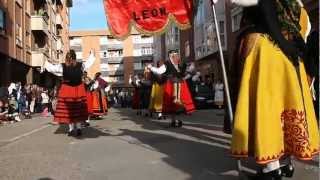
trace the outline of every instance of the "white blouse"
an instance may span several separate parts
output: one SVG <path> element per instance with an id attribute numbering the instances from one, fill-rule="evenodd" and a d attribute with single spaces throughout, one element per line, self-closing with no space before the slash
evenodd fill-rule
<path id="1" fill-rule="evenodd" d="M 44 65 L 44 69 L 45 69 L 49 72 L 57 76 L 58 76 L 62 77 L 63 75 L 63 68 L 62 64 L 53 64 L 47 61 L 46 61 Z M 96 58 L 93 53 L 90 53 L 90 54 L 88 58 L 85 62 L 82 63 L 82 67 L 83 71 L 86 71 L 93 65 Z"/>

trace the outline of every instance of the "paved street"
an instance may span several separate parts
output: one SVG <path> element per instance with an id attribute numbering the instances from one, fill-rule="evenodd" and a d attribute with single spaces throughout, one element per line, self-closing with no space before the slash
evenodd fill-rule
<path id="1" fill-rule="evenodd" d="M 183 129 L 167 129 L 167 120 L 152 120 L 136 116 L 134 111 L 126 109 L 111 109 L 108 115 L 102 120 L 93 121 L 90 127 L 83 130 L 83 136 L 78 139 L 64 135 L 65 128 L 50 124 L 52 118 L 33 117 L 33 119 L 0 127 L 0 180 L 7 180 L 234 180 L 239 179 L 236 169 L 236 161 L 229 156 L 230 136 L 221 132 L 223 116 L 223 112 L 218 110 L 209 110 L 199 111 L 191 116 L 180 117 L 187 122 Z M 292 180 L 314 180 L 319 178 L 318 160 L 307 164 L 295 161 L 297 168 L 295 176 Z"/>

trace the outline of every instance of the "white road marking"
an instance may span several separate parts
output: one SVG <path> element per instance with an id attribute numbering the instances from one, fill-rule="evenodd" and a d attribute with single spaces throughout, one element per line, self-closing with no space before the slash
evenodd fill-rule
<path id="1" fill-rule="evenodd" d="M 53 125 L 48 124 L 46 125 L 45 125 L 39 128 L 35 129 L 31 131 L 15 137 L 11 139 L 5 141 L 7 142 L 6 146 L 7 145 L 18 140 L 31 135 L 32 134 L 33 134 L 42 130 L 51 126 Z"/>

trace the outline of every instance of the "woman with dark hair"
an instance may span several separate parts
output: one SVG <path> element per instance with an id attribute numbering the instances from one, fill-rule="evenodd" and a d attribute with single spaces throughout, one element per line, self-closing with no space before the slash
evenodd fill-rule
<path id="1" fill-rule="evenodd" d="M 94 62 L 95 58 L 94 54 L 91 50 L 88 60 L 83 63 L 76 61 L 76 54 L 74 50 L 71 50 L 67 53 L 65 63 L 56 65 L 52 64 L 47 61 L 45 62 L 44 67 L 48 72 L 52 73 L 57 76 L 62 76 L 63 80 L 59 90 L 58 96 L 58 100 L 54 117 L 54 121 L 60 124 L 68 124 L 69 126 L 68 136 L 75 135 L 79 136 L 82 134 L 80 128 L 80 124 L 88 119 L 87 99 L 86 94 L 85 87 L 82 81 L 83 72 L 89 69 Z"/>
<path id="2" fill-rule="evenodd" d="M 231 152 L 234 157 L 241 158 L 246 158 L 249 156 L 255 158 L 257 164 L 261 165 L 261 169 L 257 175 L 257 179 L 262 180 L 280 180 L 284 177 L 292 177 L 294 172 L 294 168 L 291 162 L 291 156 L 301 160 L 312 160 L 313 156 L 319 153 L 319 133 L 314 110 L 303 58 L 305 58 L 305 41 L 310 29 L 310 25 L 307 13 L 300 0 L 232 0 L 239 5 L 244 6 L 250 5 L 251 7 L 244 8 L 244 14 L 243 18 L 246 18 L 247 30 L 242 33 L 238 49 L 237 63 L 239 68 L 237 102 L 235 106 L 234 125 L 232 137 Z"/>

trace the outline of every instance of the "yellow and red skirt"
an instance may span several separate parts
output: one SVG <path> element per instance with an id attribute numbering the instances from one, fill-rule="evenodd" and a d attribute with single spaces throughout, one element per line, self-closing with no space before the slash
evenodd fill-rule
<path id="1" fill-rule="evenodd" d="M 58 100 L 56 110 L 54 116 L 54 121 L 58 123 L 65 124 L 73 123 L 78 122 L 82 122 L 88 119 L 88 115 L 87 98 L 85 89 L 84 84 L 81 84 L 77 86 L 71 86 L 66 84 L 62 84 L 60 88 L 58 96 Z"/>
<path id="2" fill-rule="evenodd" d="M 100 115 L 98 116 L 106 114 L 107 110 L 107 100 L 106 98 L 100 90 L 96 90 L 92 92 L 92 105 L 93 115 Z"/>
<path id="3" fill-rule="evenodd" d="M 174 84 L 171 80 L 167 80 L 163 87 L 164 91 L 163 98 L 163 107 L 162 109 L 164 113 L 176 113 L 180 111 L 180 109 L 182 109 L 186 112 L 185 113 L 189 114 L 195 111 L 195 107 L 193 102 L 191 94 L 186 81 L 184 80 L 179 84 L 181 84 L 180 89 L 180 99 L 182 103 L 183 104 L 178 104 L 174 103 Z"/>
<path id="4" fill-rule="evenodd" d="M 256 35 L 254 47 L 246 58 L 244 64 L 243 72 L 240 84 L 240 88 L 235 112 L 231 151 L 233 156 L 238 158 L 250 156 L 253 156 L 258 164 L 263 164 L 280 159 L 284 155 L 291 155 L 302 160 L 311 160 L 313 155 L 319 153 L 319 134 L 317 122 L 312 102 L 312 99 L 308 84 L 306 72 L 302 62 L 299 63 L 299 71 L 297 71 L 291 62 L 273 42 L 269 38 L 264 35 Z"/>
<path id="5" fill-rule="evenodd" d="M 163 104 L 164 90 L 163 85 L 159 84 L 156 81 L 152 86 L 151 96 L 150 99 L 149 108 L 152 112 L 156 112 L 160 113 L 162 112 Z"/>

